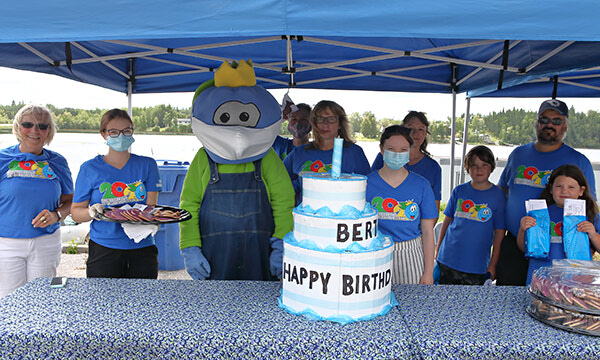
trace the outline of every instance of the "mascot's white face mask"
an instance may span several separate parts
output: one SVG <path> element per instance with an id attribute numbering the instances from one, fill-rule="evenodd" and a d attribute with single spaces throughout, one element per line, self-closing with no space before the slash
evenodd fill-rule
<path id="1" fill-rule="evenodd" d="M 192 116 L 192 130 L 215 162 L 238 163 L 253 161 L 263 157 L 271 148 L 274 140 L 280 131 L 282 119 L 267 127 L 258 129 L 238 126 L 218 126 L 208 125 Z M 219 158 L 217 160 L 211 155 L 215 155 Z"/>
<path id="2" fill-rule="evenodd" d="M 201 142 L 210 158 L 217 163 L 226 164 L 235 164 L 255 161 L 265 156 L 269 151 L 280 130 L 282 119 L 279 104 L 268 91 L 257 85 L 251 62 L 242 61 L 234 67 L 224 62 L 215 73 L 215 80 L 203 83 L 197 90 L 193 102 L 191 123 L 193 132 Z"/>

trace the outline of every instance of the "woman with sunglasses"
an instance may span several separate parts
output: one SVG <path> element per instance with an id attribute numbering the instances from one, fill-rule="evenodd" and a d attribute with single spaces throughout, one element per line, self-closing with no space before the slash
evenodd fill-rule
<path id="1" fill-rule="evenodd" d="M 92 220 L 90 231 L 89 252 L 86 271 L 87 277 L 138 278 L 157 278 L 158 270 L 157 249 L 154 242 L 154 238 L 151 234 L 137 243 L 128 237 L 120 224 L 98 220 L 98 216 L 106 206 L 119 207 L 126 204 L 133 205 L 137 203 L 155 205 L 161 186 L 158 168 L 154 159 L 133 154 L 128 151 L 133 141 L 133 123 L 127 112 L 119 109 L 112 109 L 103 114 L 100 126 L 100 133 L 109 147 L 107 155 L 100 155 L 82 164 L 77 178 L 74 202 L 72 207 L 73 219 L 80 223 Z"/>
<path id="2" fill-rule="evenodd" d="M 34 105 L 26 105 L 16 113 L 13 123 L 13 132 L 19 143 L 4 149 L 0 150 L 0 234 L 0 297 L 5 296 L 32 279 L 55 276 L 62 249 L 60 222 L 70 211 L 73 194 L 73 183 L 67 162 L 63 156 L 43 147 L 52 141 L 56 128 L 52 114 L 46 107 Z"/>
<path id="3" fill-rule="evenodd" d="M 314 140 L 306 145 L 297 147 L 285 158 L 284 163 L 292 181 L 299 204 L 301 191 L 301 183 L 300 174 L 314 172 L 323 173 L 331 171 L 334 142 L 335 137 L 340 137 L 344 139 L 342 153 L 341 173 L 353 173 L 367 175 L 370 171 L 370 166 L 362 149 L 351 137 L 350 124 L 343 108 L 338 104 L 332 101 L 322 100 L 312 109 L 310 117 Z"/>

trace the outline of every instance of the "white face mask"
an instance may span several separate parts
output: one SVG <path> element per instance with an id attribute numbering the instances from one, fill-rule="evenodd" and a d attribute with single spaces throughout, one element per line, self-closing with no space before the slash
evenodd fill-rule
<path id="1" fill-rule="evenodd" d="M 192 116 L 192 128 L 194 133 L 203 145 L 211 154 L 215 155 L 221 159 L 216 159 L 211 156 L 216 163 L 228 163 L 232 164 L 249 162 L 262 158 L 271 148 L 276 137 L 280 131 L 282 119 L 267 127 L 258 129 L 241 126 L 221 126 L 209 125 Z"/>

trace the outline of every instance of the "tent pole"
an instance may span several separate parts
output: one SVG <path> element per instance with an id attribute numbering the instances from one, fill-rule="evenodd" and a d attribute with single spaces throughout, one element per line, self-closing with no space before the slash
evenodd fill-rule
<path id="1" fill-rule="evenodd" d="M 128 61 L 128 76 L 127 85 L 128 107 L 128 113 L 131 118 L 133 118 L 132 109 L 132 102 L 133 82 L 135 81 L 134 74 L 135 59 L 133 58 L 129 58 Z"/>
<path id="2" fill-rule="evenodd" d="M 287 71 L 288 69 L 290 75 L 290 79 L 288 88 L 292 86 L 293 83 L 294 85 L 294 72 L 292 71 L 293 65 L 294 67 L 293 61 L 292 48 L 291 37 L 288 35 L 286 35 L 286 59 Z"/>
<path id="3" fill-rule="evenodd" d="M 466 154 L 467 145 L 468 139 L 468 132 L 470 116 L 470 102 L 471 98 L 467 97 L 467 102 L 466 113 L 464 121 L 463 142 L 462 155 L 461 159 L 460 180 L 460 184 L 464 183 L 465 179 L 465 166 L 464 161 Z"/>
<path id="4" fill-rule="evenodd" d="M 127 85 L 128 87 L 127 91 L 128 105 L 128 113 L 131 118 L 133 118 L 132 109 L 132 85 L 131 81 L 128 81 Z"/>
<path id="5" fill-rule="evenodd" d="M 450 142 L 451 140 L 450 167 L 450 193 L 454 188 L 454 176 L 455 178 L 454 169 L 454 165 L 455 143 L 455 138 L 456 130 L 455 126 L 456 118 L 456 92 L 454 89 L 452 92 L 452 110 L 451 133 L 451 137 Z"/>

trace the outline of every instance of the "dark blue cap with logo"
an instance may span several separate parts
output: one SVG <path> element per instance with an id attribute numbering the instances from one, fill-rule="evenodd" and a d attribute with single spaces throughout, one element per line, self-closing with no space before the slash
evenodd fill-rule
<path id="1" fill-rule="evenodd" d="M 547 110 L 553 110 L 557 111 L 560 115 L 568 117 L 568 109 L 567 105 L 563 102 L 559 100 L 555 99 L 550 99 L 552 100 L 547 100 L 542 103 L 538 111 L 538 118 L 542 113 Z"/>

